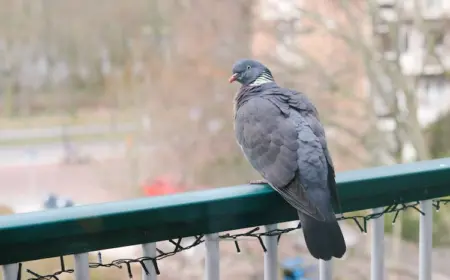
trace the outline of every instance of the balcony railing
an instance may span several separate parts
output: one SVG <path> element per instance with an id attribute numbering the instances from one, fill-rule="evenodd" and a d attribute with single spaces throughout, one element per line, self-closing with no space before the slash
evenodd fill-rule
<path id="1" fill-rule="evenodd" d="M 20 263 L 25 261 L 70 255 L 74 255 L 75 264 L 74 269 L 76 280 L 89 279 L 89 267 L 88 252 L 131 245 L 142 244 L 142 255 L 146 257 L 138 260 L 144 268 L 143 279 L 157 279 L 158 269 L 157 256 L 162 253 L 155 247 L 158 241 L 171 240 L 179 250 L 181 237 L 195 237 L 194 246 L 205 242 L 206 253 L 205 262 L 205 280 L 219 280 L 219 240 L 228 237 L 220 232 L 263 225 L 270 234 L 256 235 L 265 250 L 264 279 L 273 280 L 278 278 L 278 261 L 276 228 L 278 223 L 297 220 L 296 212 L 267 186 L 257 185 L 238 186 L 157 197 L 20 214 L 0 217 L 0 262 L 3 266 L 3 279 L 9 280 L 27 278 Z M 433 199 L 450 195 L 450 158 L 437 160 L 375 168 L 339 173 L 337 179 L 343 212 L 367 209 L 372 209 L 376 213 L 396 210 L 409 205 L 408 203 L 420 201 L 420 210 L 422 214 L 420 219 L 419 280 L 431 280 L 432 220 Z M 379 280 L 384 278 L 384 219 L 373 216 L 372 224 L 371 279 Z M 330 262 L 319 263 L 320 279 L 333 279 Z M 360 225 L 364 231 L 367 220 L 363 219 Z M 40 278 L 35 275 L 35 279 L 52 279 Z"/>

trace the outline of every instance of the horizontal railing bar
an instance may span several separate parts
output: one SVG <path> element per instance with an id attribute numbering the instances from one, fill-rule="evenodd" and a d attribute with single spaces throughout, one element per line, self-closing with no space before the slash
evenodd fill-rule
<path id="1" fill-rule="evenodd" d="M 66 255 L 124 246 L 155 242 L 180 237 L 219 232 L 246 227 L 290 221 L 298 219 L 295 211 L 267 186 L 259 185 L 244 185 L 239 186 L 200 191 L 157 197 L 82 206 L 20 214 L 0 217 L 0 250 L 10 254 L 0 254 L 0 264 Z M 337 175 L 339 194 L 344 212 L 387 206 L 397 202 L 404 202 L 422 200 L 450 195 L 450 158 L 344 172 Z"/>

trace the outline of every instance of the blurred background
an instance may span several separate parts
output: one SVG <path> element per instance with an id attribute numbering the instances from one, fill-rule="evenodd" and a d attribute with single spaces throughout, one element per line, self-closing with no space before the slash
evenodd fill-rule
<path id="1" fill-rule="evenodd" d="M 227 81 L 234 61 L 244 57 L 256 58 L 270 67 L 278 84 L 305 92 L 318 107 L 338 171 L 450 156 L 450 2 L 446 0 L 323 0 L 311 1 L 289 0 L 132 0 L 0 0 L 0 179 L 2 183 L 0 201 L 3 214 L 118 200 L 239 184 L 259 178 L 244 158 L 234 141 L 232 109 L 237 85 L 229 85 Z M 389 279 L 416 279 L 417 273 L 418 213 L 405 211 L 392 226 L 392 217 L 386 217 L 386 254 Z M 245 254 L 236 255 L 233 244 L 221 246 L 224 279 L 262 279 L 263 255 L 258 244 L 249 244 Z M 368 239 L 350 224 L 346 230 L 351 247 L 346 260 L 335 262 L 336 279 L 367 279 L 370 264 Z M 433 279 L 450 279 L 450 268 L 446 263 L 450 257 L 450 216 L 444 208 L 435 218 L 435 255 Z M 179 254 L 162 262 L 162 279 L 200 279 L 203 269 L 200 250 L 188 254 L 200 254 L 195 258 Z M 280 259 L 297 256 L 309 257 L 298 233 L 280 243 Z M 54 270 L 58 262 L 46 260 L 30 263 L 42 269 Z M 97 279 L 128 279 L 126 272 L 109 274 L 105 270 Z M 120 258 L 139 253 L 133 249 L 113 251 L 111 258 Z"/>

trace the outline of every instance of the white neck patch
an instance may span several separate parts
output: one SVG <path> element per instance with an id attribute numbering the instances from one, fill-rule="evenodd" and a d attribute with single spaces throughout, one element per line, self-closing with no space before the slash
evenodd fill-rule
<path id="1" fill-rule="evenodd" d="M 274 82 L 273 78 L 269 73 L 265 72 L 264 72 L 254 81 L 249 85 L 252 86 L 258 86 L 267 83 Z"/>

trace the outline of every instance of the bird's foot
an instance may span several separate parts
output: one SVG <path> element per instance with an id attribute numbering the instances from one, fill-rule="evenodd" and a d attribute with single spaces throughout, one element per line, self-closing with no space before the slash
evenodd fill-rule
<path id="1" fill-rule="evenodd" d="M 250 179 L 249 184 L 268 184 L 268 181 L 264 180 L 265 179 L 262 179 L 258 180 L 251 180 Z"/>

